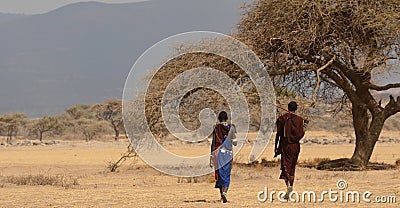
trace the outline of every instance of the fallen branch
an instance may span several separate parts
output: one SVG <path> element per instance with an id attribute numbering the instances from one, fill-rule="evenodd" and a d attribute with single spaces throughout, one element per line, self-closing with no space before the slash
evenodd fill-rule
<path id="1" fill-rule="evenodd" d="M 128 146 L 128 148 L 127 152 L 123 154 L 120 158 L 120 159 L 115 162 L 109 162 L 108 168 L 110 171 L 111 172 L 115 172 L 122 164 L 126 159 L 136 157 L 137 155 L 136 151 L 135 151 L 130 143 Z"/>

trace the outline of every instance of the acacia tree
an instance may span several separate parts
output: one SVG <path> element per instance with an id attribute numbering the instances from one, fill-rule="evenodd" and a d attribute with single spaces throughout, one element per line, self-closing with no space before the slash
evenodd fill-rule
<path id="1" fill-rule="evenodd" d="M 94 106 L 94 110 L 96 113 L 98 119 L 101 119 L 109 122 L 113 129 L 115 134 L 115 140 L 116 142 L 119 138 L 119 137 L 121 130 L 124 131 L 123 123 L 122 110 L 122 101 L 117 99 L 113 99 L 105 101 L 105 103 Z"/>
<path id="2" fill-rule="evenodd" d="M 162 142 L 162 138 L 167 138 L 169 132 L 165 125 L 162 113 L 162 104 L 163 96 L 168 86 L 174 78 L 192 69 L 201 67 L 212 68 L 223 72 L 233 80 L 241 89 L 249 106 L 250 122 L 250 127 L 258 130 L 260 121 L 260 100 L 257 93 L 254 89 L 251 81 L 245 71 L 228 59 L 211 53 L 200 53 L 185 53 L 169 61 L 158 70 L 152 77 L 148 88 L 145 95 L 145 111 L 147 122 L 152 133 Z M 203 109 L 208 108 L 216 112 L 224 110 L 230 113 L 230 107 L 224 97 L 216 91 L 203 87 L 198 87 L 186 93 L 179 102 L 179 117 L 182 123 L 187 129 L 194 130 L 199 128 L 201 124 L 199 117 L 200 113 Z M 199 43 L 211 51 L 216 50 L 230 51 L 232 49 L 219 41 L 224 40 L 216 40 L 217 42 L 185 43 L 175 49 L 177 53 L 182 54 L 182 51 L 186 51 L 186 48 L 197 47 Z M 204 82 L 208 82 L 214 78 L 205 75 L 202 79 Z"/>
<path id="3" fill-rule="evenodd" d="M 384 106 L 372 96 L 374 91 L 383 91 L 400 87 L 400 82 L 381 86 L 374 83 L 372 77 L 376 72 L 388 70 L 390 63 L 395 64 L 398 68 L 400 49 L 400 5 L 398 0 L 298 0 L 283 1 L 277 0 L 259 0 L 248 6 L 238 26 L 238 30 L 235 36 L 248 45 L 261 57 L 266 64 L 275 84 L 284 86 L 304 96 L 332 103 L 336 101 L 343 104 L 348 101 L 351 105 L 351 109 L 356 139 L 356 145 L 352 158 L 345 163 L 357 167 L 364 168 L 369 161 L 386 119 L 400 111 L 400 98 L 391 96 L 388 103 Z"/>
<path id="4" fill-rule="evenodd" d="M 96 115 L 97 111 L 92 111 L 96 105 L 79 104 L 69 108 L 65 111 L 64 118 L 66 121 L 67 125 L 73 128 L 74 133 L 78 132 L 83 134 L 85 141 L 89 141 L 102 134 L 106 132 L 107 128 L 103 124 L 103 123 L 98 121 Z"/>
<path id="5" fill-rule="evenodd" d="M 82 118 L 94 119 L 95 117 L 93 112 L 91 111 L 93 107 L 93 105 L 85 104 L 80 104 L 73 106 L 65 110 L 66 114 L 69 118 L 67 119 L 72 120 L 76 120 Z"/>
<path id="6" fill-rule="evenodd" d="M 50 117 L 46 116 L 42 118 L 34 122 L 34 123 L 31 128 L 34 133 L 36 133 L 40 141 L 42 141 L 44 132 L 45 133 L 52 132 L 58 132 L 62 130 L 63 128 L 62 124 L 59 121 L 57 117 Z"/>
<path id="7" fill-rule="evenodd" d="M 21 113 L 16 113 L 18 114 L 7 114 L 0 116 L 0 125 L 7 135 L 7 143 L 10 144 L 13 136 L 16 136 L 17 132 L 19 127 L 25 123 L 26 115 Z"/>
<path id="8" fill-rule="evenodd" d="M 102 123 L 95 120 L 83 118 L 81 118 L 77 120 L 76 119 L 75 124 L 77 129 L 82 133 L 84 137 L 86 142 L 87 142 L 94 139 L 100 135 L 105 133 L 105 132 L 107 128 Z"/>

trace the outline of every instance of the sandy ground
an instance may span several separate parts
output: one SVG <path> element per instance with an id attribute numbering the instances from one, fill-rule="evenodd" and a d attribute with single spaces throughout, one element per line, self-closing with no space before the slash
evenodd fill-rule
<path id="1" fill-rule="evenodd" d="M 298 168 L 296 173 L 295 190 L 299 193 L 306 191 L 314 191 L 320 199 L 321 193 L 330 189 L 339 191 L 336 184 L 338 180 L 346 180 L 349 187 L 343 191 L 357 191 L 361 194 L 368 190 L 373 193 L 370 199 L 374 200 L 376 196 L 396 196 L 396 203 L 365 203 L 351 203 L 339 202 L 330 202 L 327 195 L 323 203 L 303 202 L 279 202 L 276 198 L 271 202 L 269 197 L 264 204 L 258 200 L 257 195 L 267 187 L 269 192 L 285 190 L 284 184 L 279 178 L 279 167 L 269 168 L 262 167 L 250 168 L 233 166 L 231 185 L 228 195 L 229 202 L 223 205 L 219 200 L 219 195 L 217 190 L 213 188 L 213 176 L 200 177 L 198 183 L 178 182 L 178 178 L 162 174 L 145 165 L 141 160 L 127 160 L 117 173 L 111 173 L 106 170 L 107 162 L 116 160 L 126 149 L 127 142 L 64 142 L 53 146 L 26 146 L 0 147 L 0 207 L 343 207 L 399 207 L 400 201 L 400 170 L 345 172 L 319 171 L 314 169 Z M 61 175 L 76 178 L 80 184 L 68 187 L 52 186 L 20 186 L 7 182 L 7 177 L 18 176 L 25 176 L 31 174 Z M 354 144 L 328 145 L 311 144 L 302 146 L 300 161 L 309 160 L 316 158 L 328 158 L 332 159 L 351 156 Z M 389 144 L 377 144 L 376 148 L 372 157 L 372 161 L 393 163 L 400 158 L 400 143 L 391 143 Z M 190 154 L 201 154 L 209 150 L 208 145 L 200 144 L 195 152 L 190 150 Z M 188 154 L 188 149 L 178 145 L 173 145 L 168 148 L 182 154 Z M 268 160 L 272 159 L 272 145 L 269 145 L 262 156 Z M 243 153 L 249 150 L 245 147 Z"/>

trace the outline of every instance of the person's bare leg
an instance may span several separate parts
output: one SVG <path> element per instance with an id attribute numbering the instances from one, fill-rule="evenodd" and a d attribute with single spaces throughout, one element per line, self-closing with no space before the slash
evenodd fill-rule
<path id="1" fill-rule="evenodd" d="M 293 185 L 292 178 L 290 175 L 290 179 L 285 181 L 287 187 L 287 191 L 284 197 L 284 199 L 287 199 L 285 200 L 289 199 L 290 194 L 293 190 Z"/>
<path id="2" fill-rule="evenodd" d="M 294 181 L 294 176 L 290 176 L 290 182 L 289 180 L 290 184 L 289 185 L 293 187 Z"/>
<path id="3" fill-rule="evenodd" d="M 222 199 L 223 203 L 226 203 L 227 201 L 227 197 L 226 197 L 228 189 L 228 187 L 223 187 L 222 190 Z"/>

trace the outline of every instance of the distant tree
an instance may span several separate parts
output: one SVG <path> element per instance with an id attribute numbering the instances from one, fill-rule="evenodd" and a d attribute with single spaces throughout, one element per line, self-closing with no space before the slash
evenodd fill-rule
<path id="1" fill-rule="evenodd" d="M 63 125 L 62 124 L 57 117 L 48 117 L 46 116 L 38 120 L 34 121 L 33 125 L 32 125 L 31 129 L 38 137 L 41 142 L 43 138 L 43 134 L 49 132 L 55 132 L 59 133 L 63 129 Z"/>
<path id="2" fill-rule="evenodd" d="M 119 138 L 121 131 L 124 132 L 123 120 L 122 113 L 122 101 L 117 99 L 113 99 L 105 101 L 105 103 L 96 105 L 94 106 L 94 110 L 96 113 L 98 119 L 104 120 L 109 122 L 113 129 L 115 134 L 115 140 L 117 141 Z"/>
<path id="3" fill-rule="evenodd" d="M 110 130 L 103 120 L 99 121 L 98 117 L 97 106 L 99 105 L 87 104 L 78 104 L 67 109 L 62 117 L 68 128 L 72 129 L 74 133 L 78 133 L 84 136 L 85 141 L 89 141 L 94 139 L 100 135 L 105 134 Z"/>
<path id="4" fill-rule="evenodd" d="M 76 128 L 83 134 L 85 141 L 90 141 L 94 139 L 101 134 L 104 133 L 105 129 L 103 125 L 97 121 L 95 120 L 82 118 L 75 121 Z"/>
<path id="5" fill-rule="evenodd" d="M 92 112 L 93 105 L 85 104 L 79 104 L 69 108 L 65 111 L 68 116 L 71 117 L 68 119 L 78 119 L 82 118 L 93 119 L 95 118 L 95 115 L 93 111 Z"/>
<path id="6" fill-rule="evenodd" d="M 13 136 L 17 136 L 17 132 L 19 127 L 24 124 L 26 119 L 26 115 L 22 113 L 19 113 L 15 114 L 7 114 L 0 116 L 0 125 L 2 130 L 6 132 L 7 138 L 7 143 L 10 144 L 12 140 Z"/>
<path id="7" fill-rule="evenodd" d="M 71 129 L 74 134 L 82 131 L 82 127 L 80 127 L 80 125 L 88 123 L 89 120 L 95 120 L 97 119 L 95 113 L 91 110 L 93 109 L 93 105 L 83 104 L 80 104 L 73 106 L 65 110 L 65 113 L 61 116 L 66 126 L 70 129 Z"/>

